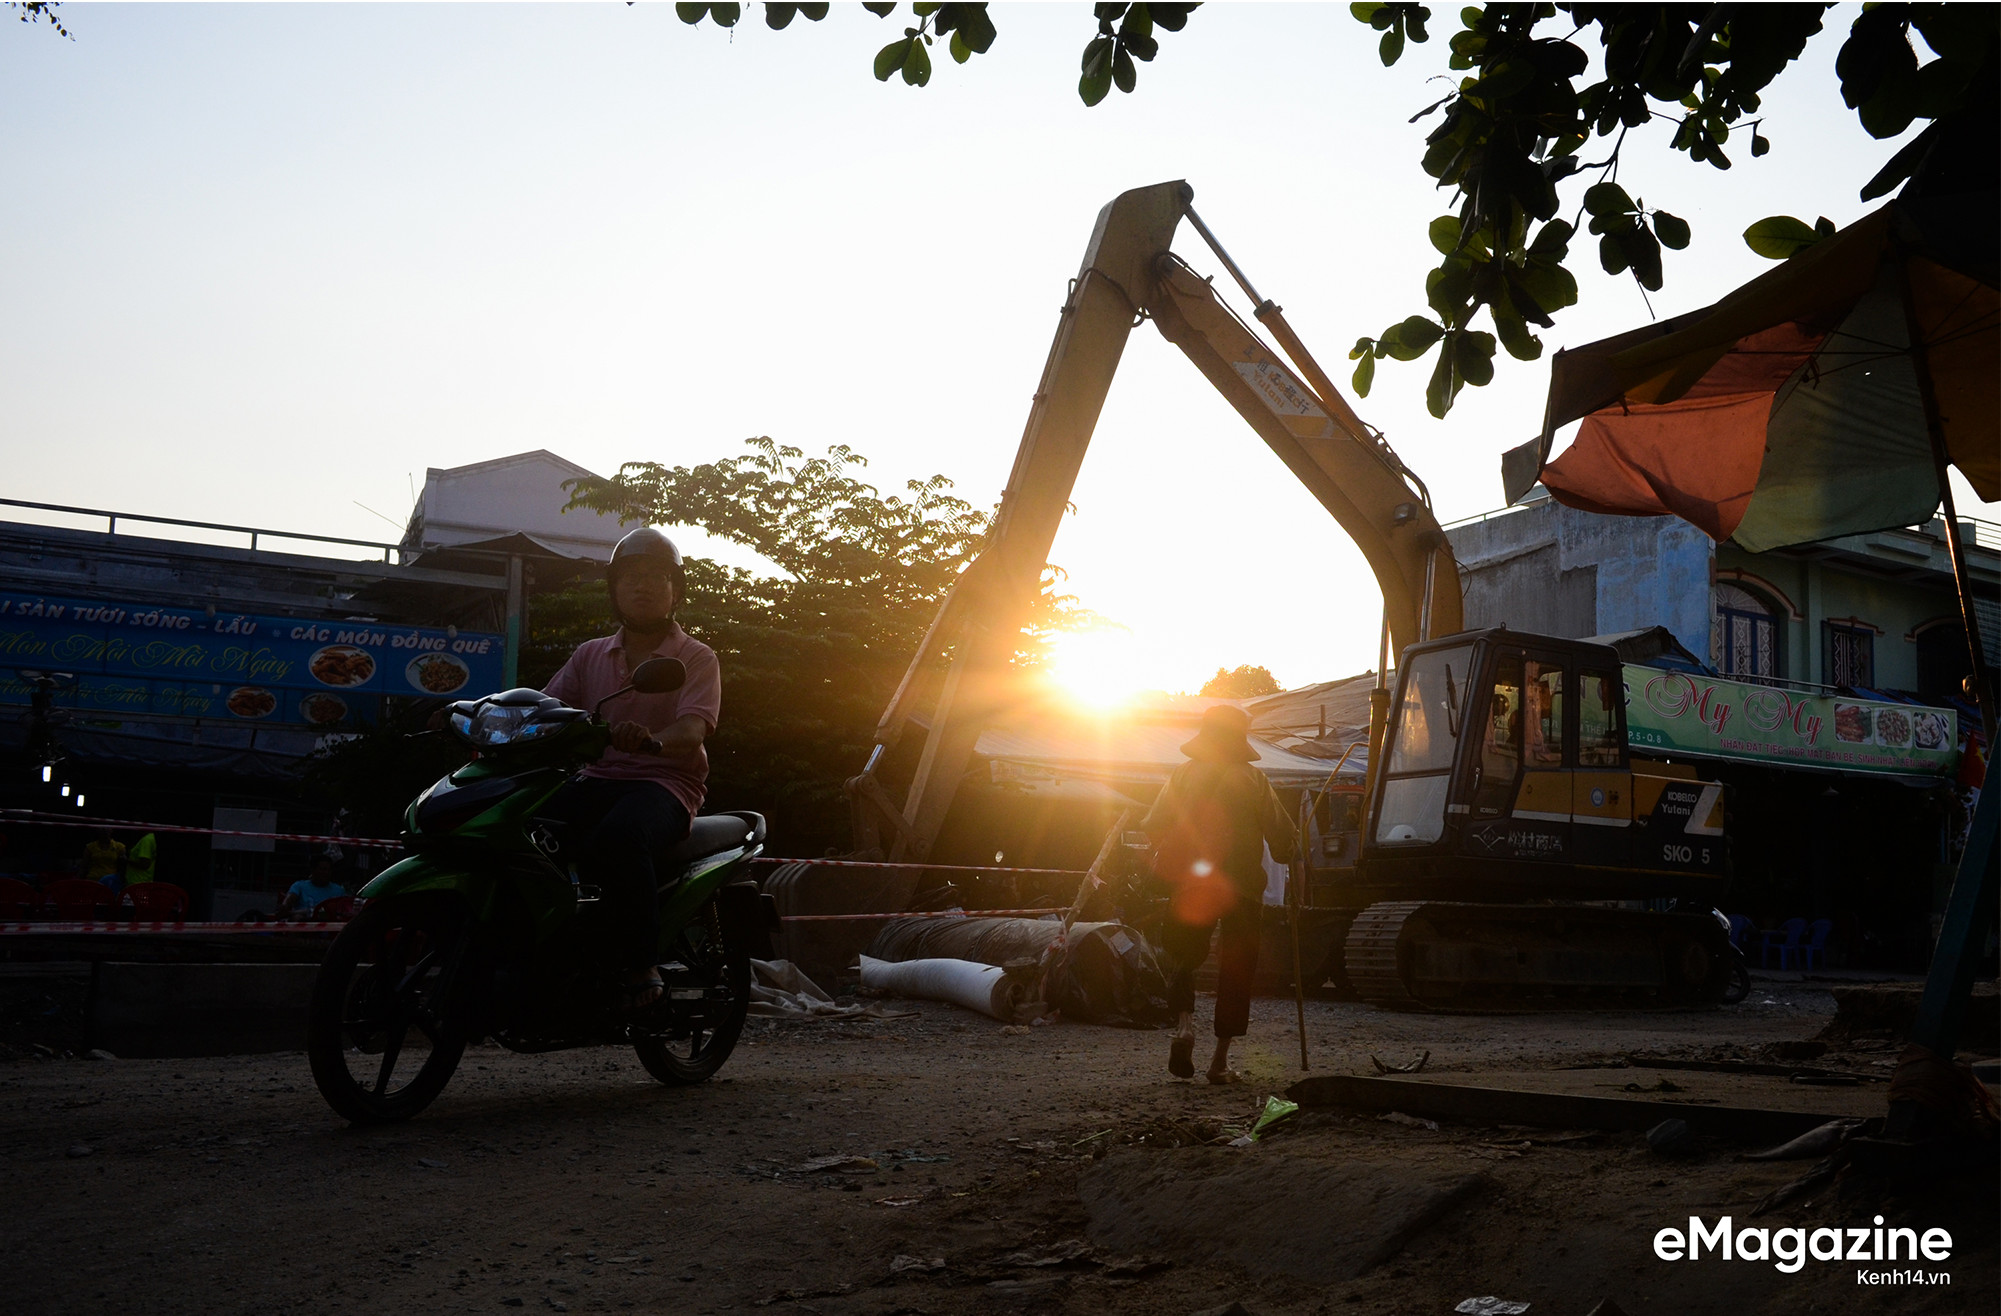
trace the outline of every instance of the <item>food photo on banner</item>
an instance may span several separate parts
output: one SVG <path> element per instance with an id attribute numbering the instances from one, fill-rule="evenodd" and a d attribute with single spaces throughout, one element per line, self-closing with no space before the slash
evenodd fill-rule
<path id="1" fill-rule="evenodd" d="M 491 692 L 502 684 L 504 638 L 496 634 L 358 621 L 329 621 L 247 613 L 159 607 L 134 599 L 94 600 L 0 591 L 0 704 L 27 705 L 35 688 L 29 672 L 70 675 L 75 680 L 55 696 L 58 706 L 94 711 L 230 719 L 255 723 L 331 727 L 357 719 L 373 719 L 381 696 L 436 698 Z"/>

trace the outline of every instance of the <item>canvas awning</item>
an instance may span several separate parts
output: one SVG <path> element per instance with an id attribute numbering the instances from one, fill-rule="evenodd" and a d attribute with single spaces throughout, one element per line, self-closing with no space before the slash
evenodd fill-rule
<path id="1" fill-rule="evenodd" d="M 1503 458 L 1510 503 L 1540 480 L 1558 501 L 1587 511 L 1629 515 L 1674 515 L 1752 552 L 1927 521 L 1941 494 L 1920 372 L 1927 372 L 1946 453 L 1983 500 L 2001 499 L 2001 388 L 1997 388 L 1997 202 L 1990 195 L 1892 203 L 1786 261 L 1710 307 L 1555 355 L 1543 434 Z M 1582 420 L 1573 446 L 1549 462 L 1555 429 Z"/>

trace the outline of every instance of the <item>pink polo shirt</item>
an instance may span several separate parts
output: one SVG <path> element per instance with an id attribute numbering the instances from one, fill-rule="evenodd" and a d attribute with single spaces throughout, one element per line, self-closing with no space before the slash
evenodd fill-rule
<path id="1" fill-rule="evenodd" d="M 688 714 L 701 716 L 709 734 L 716 728 L 720 707 L 720 666 L 712 649 L 688 636 L 677 623 L 651 656 L 677 658 L 686 667 L 686 681 L 678 691 L 662 695 L 623 694 L 606 705 L 603 714 L 609 722 L 637 721 L 657 731 Z M 544 693 L 572 707 L 592 710 L 601 699 L 631 682 L 631 671 L 625 660 L 623 629 L 617 634 L 584 642 L 544 688 Z M 582 771 L 585 776 L 602 779 L 655 781 L 668 789 L 693 817 L 704 801 L 708 762 L 705 749 L 698 746 L 691 754 L 674 757 L 609 751 Z"/>

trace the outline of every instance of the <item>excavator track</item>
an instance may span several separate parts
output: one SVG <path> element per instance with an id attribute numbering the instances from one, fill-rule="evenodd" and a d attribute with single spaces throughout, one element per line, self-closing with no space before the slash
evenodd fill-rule
<path id="1" fill-rule="evenodd" d="M 1687 1004 L 1719 999 L 1728 977 L 1727 935 L 1713 917 L 1699 913 L 1642 911 L 1599 905 L 1512 905 L 1423 901 L 1378 903 L 1357 915 L 1345 944 L 1346 975 L 1362 1000 L 1385 1005 L 1449 1006 L 1496 999 L 1519 1003 L 1541 1000 L 1569 1007 L 1631 1003 L 1635 997 Z"/>

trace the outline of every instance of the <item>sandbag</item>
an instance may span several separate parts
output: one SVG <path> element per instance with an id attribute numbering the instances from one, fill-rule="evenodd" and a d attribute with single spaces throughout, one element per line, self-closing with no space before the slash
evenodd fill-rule
<path id="1" fill-rule="evenodd" d="M 1001 968 L 960 959 L 930 958 L 890 962 L 863 955 L 860 961 L 862 986 L 907 997 L 948 1002 L 1012 1023 L 1023 1000 L 1019 981 L 1011 979 Z"/>

